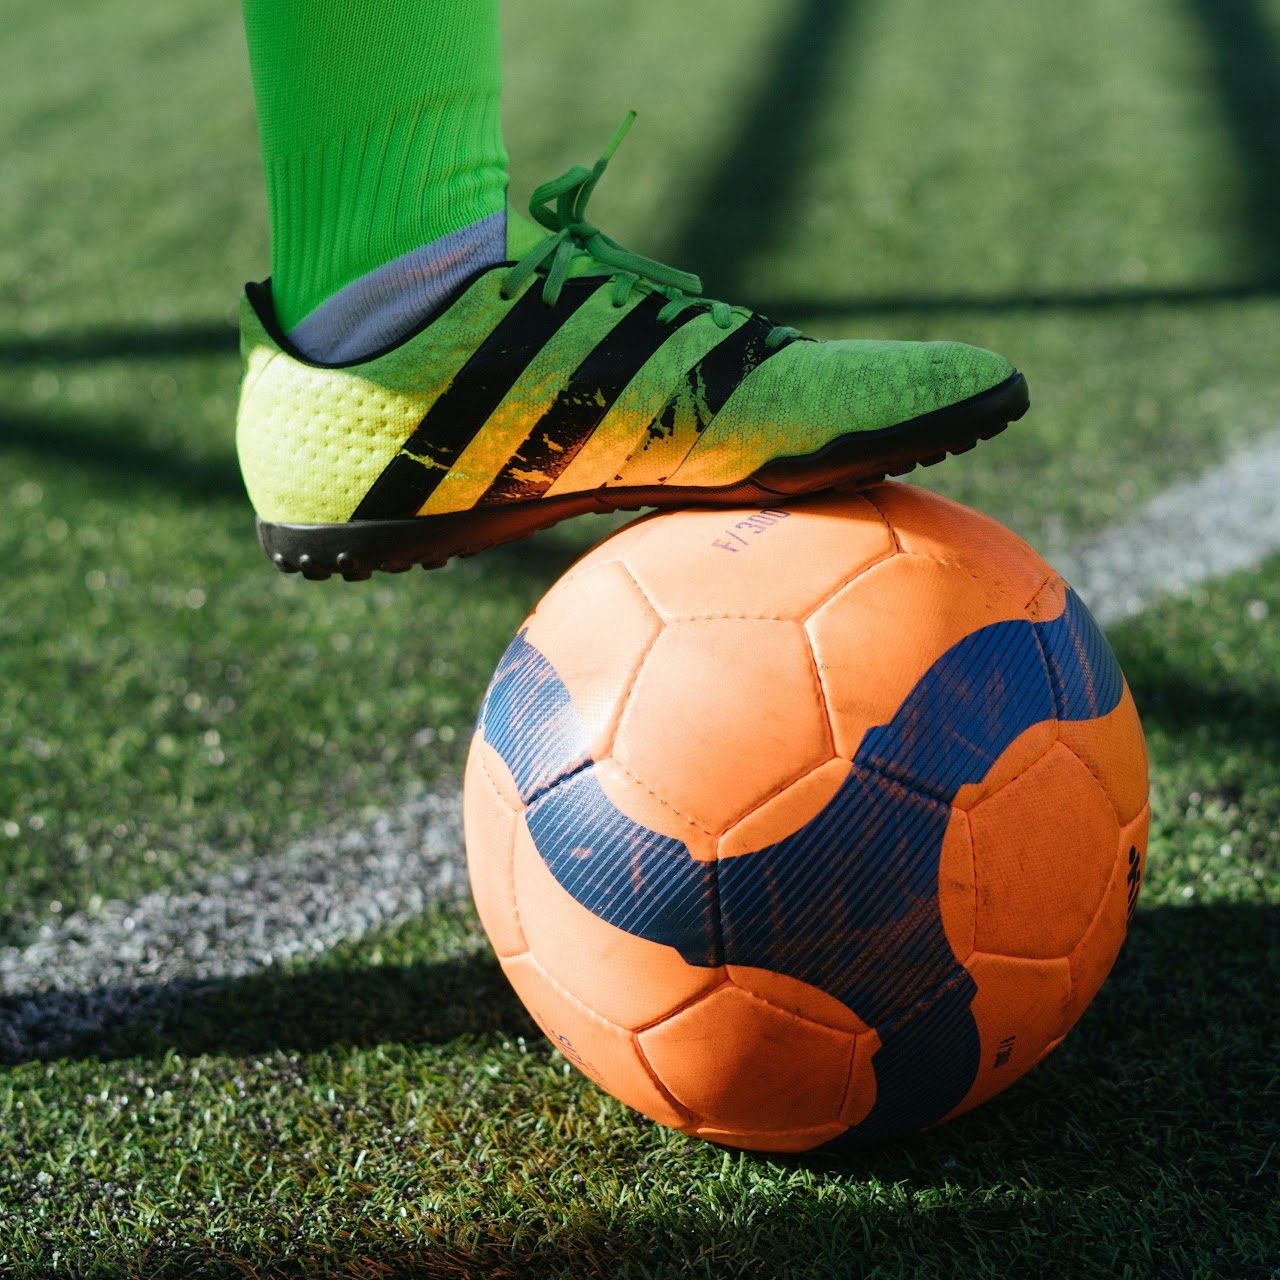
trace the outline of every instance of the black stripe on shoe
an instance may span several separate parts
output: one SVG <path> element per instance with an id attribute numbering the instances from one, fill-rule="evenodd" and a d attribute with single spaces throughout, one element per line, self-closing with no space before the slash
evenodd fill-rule
<path id="1" fill-rule="evenodd" d="M 700 436 L 726 402 L 731 394 L 754 369 L 793 341 L 789 338 L 770 348 L 765 340 L 775 326 L 765 318 L 754 315 L 710 351 L 687 372 L 685 386 L 670 399 L 648 427 L 648 439 L 658 440 L 671 436 L 682 410 L 693 415 L 695 436 Z"/>
<path id="2" fill-rule="evenodd" d="M 542 299 L 541 281 L 536 280 L 471 356 L 369 490 L 353 514 L 351 520 L 399 519 L 416 515 L 467 446 L 471 443 L 518 378 L 570 317 L 602 285 L 598 277 L 566 281 L 555 306 L 548 306 Z"/>
<path id="3" fill-rule="evenodd" d="M 635 306 L 584 359 L 540 422 L 476 504 L 481 506 L 539 498 L 552 485 L 588 441 L 624 389 L 680 326 L 700 313 L 689 308 L 670 321 L 658 321 L 658 313 L 670 302 L 665 296 L 652 294 Z"/>

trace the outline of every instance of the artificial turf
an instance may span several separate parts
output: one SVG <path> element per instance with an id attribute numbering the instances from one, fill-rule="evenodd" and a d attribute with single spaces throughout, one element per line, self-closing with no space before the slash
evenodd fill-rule
<path id="1" fill-rule="evenodd" d="M 64 1058 L 0 1066 L 0 1273 L 35 1275 L 1010 1276 L 1051 1268 L 1062 1275 L 1272 1278 L 1280 1274 L 1275 990 L 1280 973 L 1280 564 L 1273 562 L 1113 629 L 1151 741 L 1154 823 L 1148 884 L 1117 972 L 1064 1046 L 1006 1095 L 937 1133 L 845 1160 L 745 1158 L 662 1131 L 604 1096 L 547 1047 L 507 988 L 467 905 L 453 904 L 306 962 L 175 991 L 163 1014 L 73 1045 Z M 0 54 L 0 753 L 0 945 L 21 946 L 68 912 L 239 864 L 318 827 L 354 824 L 458 771 L 475 707 L 498 654 L 546 585 L 608 525 L 586 521 L 433 575 L 319 585 L 278 578 L 256 548 L 232 453 L 235 288 L 268 272 L 266 228 L 239 16 L 223 4 L 106 0 L 51 7 L 10 0 Z M 621 242 L 706 271 L 709 288 L 825 335 L 958 336 L 1007 352 L 1029 373 L 1035 409 L 1004 437 L 921 479 L 999 516 L 1050 553 L 1275 424 L 1280 318 L 1280 5 L 1268 0 L 958 6 L 842 0 L 656 2 L 607 13 L 588 0 L 506 5 L 508 137 L 517 192 L 595 154 L 627 106 L 642 114 L 592 207 Z"/>
<path id="2" fill-rule="evenodd" d="M 1156 817 L 1143 900 L 1116 970 L 1088 1014 L 1059 1050 L 998 1100 L 932 1134 L 854 1157 L 764 1158 L 729 1153 L 657 1128 L 584 1081 L 545 1043 L 509 990 L 468 905 L 442 906 L 401 928 L 342 946 L 313 961 L 178 991 L 160 1024 L 153 1017 L 77 1045 L 61 1060 L 13 1065 L 0 1082 L 0 1251 L 18 1274 L 60 1267 L 71 1274 L 206 1275 L 1013 1275 L 1048 1266 L 1074 1276 L 1273 1276 L 1280 1229 L 1275 1160 L 1280 906 L 1280 785 L 1274 728 L 1280 697 L 1280 632 L 1257 605 L 1280 600 L 1280 560 L 1117 628 L 1112 639 L 1147 714 Z"/>

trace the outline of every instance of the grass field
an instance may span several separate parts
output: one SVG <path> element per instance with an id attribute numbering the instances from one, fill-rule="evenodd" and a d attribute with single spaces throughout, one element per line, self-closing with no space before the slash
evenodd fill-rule
<path id="1" fill-rule="evenodd" d="M 4 1023 L 64 980 L 56 970 L 0 989 L 0 1274 L 124 1276 L 1002 1277 L 1006 1275 L 1280 1278 L 1280 558 L 1158 604 L 1109 631 L 1149 731 L 1154 819 L 1148 883 L 1116 972 L 1065 1045 L 1007 1094 L 937 1133 L 853 1158 L 762 1159 L 726 1153 L 654 1127 L 596 1090 L 547 1046 L 507 987 L 467 901 L 451 899 L 304 957 L 169 986 L 129 1015 L 65 1036 L 49 1051 L 3 1035 Z M 233 454 L 236 290 L 270 268 L 251 100 L 237 6 L 152 0 L 0 1 L 0 777 L 0 975 L 38 944 L 153 896 L 219 882 L 315 833 L 359 829 L 457 779 L 486 679 L 522 617 L 570 561 L 611 526 L 587 519 L 431 575 L 315 585 L 277 576 L 257 549 Z M 919 479 L 1006 521 L 1052 558 L 1280 424 L 1280 4 L 1275 0 L 1148 0 L 942 6 L 922 0 L 658 0 L 626 7 L 572 0 L 506 0 L 507 130 L 516 196 L 599 150 L 628 106 L 641 111 L 592 208 L 621 243 L 703 272 L 710 290 L 822 335 L 955 336 L 1005 351 L 1029 374 L 1034 411 L 1002 438 Z"/>

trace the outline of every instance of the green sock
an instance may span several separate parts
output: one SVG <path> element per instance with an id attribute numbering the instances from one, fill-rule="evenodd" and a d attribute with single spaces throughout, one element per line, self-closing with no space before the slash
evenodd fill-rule
<path id="1" fill-rule="evenodd" d="M 504 209 L 507 159 L 501 133 L 498 0 L 243 0 L 271 223 L 273 293 L 280 323 L 288 330 L 344 285 L 427 243 Z"/>

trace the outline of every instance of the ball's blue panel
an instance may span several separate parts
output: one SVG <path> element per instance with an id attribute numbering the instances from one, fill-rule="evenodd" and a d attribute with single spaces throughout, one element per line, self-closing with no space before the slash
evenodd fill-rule
<path id="1" fill-rule="evenodd" d="M 1123 674 L 1102 632 L 1079 598 L 1068 589 L 1064 613 L 1054 622 L 1037 624 L 1036 631 L 1043 648 L 1050 675 L 1059 720 L 1070 721 L 1095 719 L 1110 713 L 1119 704 L 1124 688 Z"/>
<path id="2" fill-rule="evenodd" d="M 591 762 L 587 737 L 563 682 L 547 659 L 525 639 L 523 630 L 507 649 L 488 688 L 478 720 L 485 738 L 506 764 L 526 805 L 541 791 Z"/>
<path id="3" fill-rule="evenodd" d="M 1062 615 L 1048 622 L 1006 621 L 976 631 L 944 653 L 913 689 L 889 723 L 867 731 L 848 777 L 823 811 L 789 838 L 755 852 L 708 864 L 693 858 L 681 842 L 648 830 L 613 806 L 596 779 L 568 693 L 545 657 L 518 635 L 497 670 L 481 714 L 481 732 L 506 762 L 528 806 L 526 817 L 536 848 L 560 884 L 587 909 L 620 929 L 675 948 L 690 965 L 734 964 L 772 970 L 807 982 L 840 1000 L 881 1036 L 874 1062 L 878 1092 L 872 1112 L 837 1143 L 860 1142 L 929 1125 L 950 1111 L 967 1093 L 978 1067 L 979 1038 L 970 1007 L 975 985 L 946 942 L 937 895 L 938 864 L 953 797 L 963 785 L 979 782 L 1017 736 L 1041 721 L 1089 719 L 1109 713 L 1120 700 L 1124 681 L 1104 637 L 1074 593 L 1068 592 Z"/>

